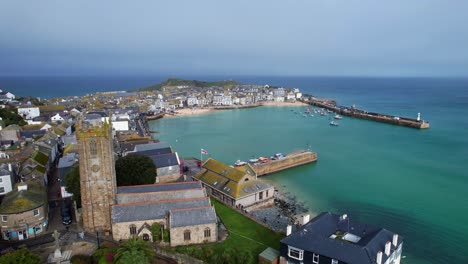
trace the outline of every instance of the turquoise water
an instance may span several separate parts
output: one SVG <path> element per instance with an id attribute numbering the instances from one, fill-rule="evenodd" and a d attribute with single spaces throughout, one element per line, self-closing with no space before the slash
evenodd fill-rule
<path id="1" fill-rule="evenodd" d="M 306 107 L 263 107 L 239 110 L 221 111 L 199 116 L 157 120 L 151 123 L 151 129 L 160 132 L 154 136 L 169 143 L 184 157 L 200 157 L 200 148 L 206 149 L 212 157 L 229 164 L 239 159 L 246 160 L 254 156 L 263 156 L 281 152 L 285 153 L 308 146 L 319 154 L 319 161 L 315 164 L 303 166 L 265 177 L 285 192 L 290 192 L 306 203 L 312 214 L 327 211 L 347 214 L 362 221 L 389 229 L 404 236 L 404 263 L 468 263 L 468 172 L 468 140 L 467 136 L 468 120 L 468 82 L 464 80 L 404 80 L 378 79 L 334 80 L 330 79 L 278 80 L 279 84 L 287 81 L 306 92 L 338 99 L 339 104 L 349 105 L 356 104 L 363 109 L 416 117 L 417 112 L 422 112 L 424 118 L 432 122 L 429 130 L 420 130 L 343 117 L 339 127 L 330 127 L 328 117 L 305 117 L 294 113 L 295 109 L 304 111 Z"/>

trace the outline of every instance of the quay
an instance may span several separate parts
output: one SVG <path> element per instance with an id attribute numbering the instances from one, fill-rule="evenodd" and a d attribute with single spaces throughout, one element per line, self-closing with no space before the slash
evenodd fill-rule
<path id="1" fill-rule="evenodd" d="M 246 105 L 240 105 L 222 106 L 217 106 L 211 107 L 215 110 L 223 110 L 236 109 L 253 108 L 258 107 L 263 105 L 261 104 L 250 104 Z"/>
<path id="2" fill-rule="evenodd" d="M 400 117 L 391 115 L 372 112 L 369 112 L 352 107 L 345 107 L 336 105 L 336 102 L 332 100 L 312 99 L 308 101 L 302 100 L 304 103 L 315 106 L 323 108 L 344 116 L 348 116 L 367 120 L 408 127 L 422 129 L 426 129 L 430 127 L 429 122 L 420 119 L 419 114 L 418 115 L 418 119 L 405 117 Z"/>
<path id="3" fill-rule="evenodd" d="M 257 174 L 257 176 L 262 176 L 274 173 L 291 168 L 310 163 L 317 161 L 317 153 L 307 150 L 299 150 L 288 154 L 284 156 L 277 154 L 275 159 L 268 158 L 264 158 L 260 157 L 257 161 L 249 162 L 251 166 Z M 243 166 L 243 163 L 238 161 L 236 165 L 239 166 Z"/>

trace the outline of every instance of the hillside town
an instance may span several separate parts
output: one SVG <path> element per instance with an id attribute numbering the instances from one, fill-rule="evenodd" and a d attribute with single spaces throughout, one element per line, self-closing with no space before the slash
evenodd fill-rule
<path id="1" fill-rule="evenodd" d="M 276 236 L 276 244 L 261 247 L 259 252 L 245 254 L 250 256 L 246 263 L 400 263 L 403 238 L 397 234 L 382 228 L 368 226 L 349 217 L 325 212 L 313 218 L 291 201 L 280 195 L 273 185 L 261 179 L 255 169 L 249 164 L 240 167 L 224 164 L 214 157 L 202 158 L 185 157 L 171 146 L 171 142 L 162 142 L 149 131 L 147 122 L 152 119 L 179 115 L 185 110 L 207 109 L 218 110 L 276 104 L 296 104 L 309 100 L 299 89 L 253 85 L 236 85 L 201 87 L 182 85 L 164 86 L 154 91 L 118 91 L 44 100 L 30 97 L 16 97 L 12 92 L 0 91 L 0 194 L 1 244 L 2 254 L 13 251 L 22 245 L 31 248 L 47 248 L 51 250 L 39 250 L 45 263 L 70 263 L 74 255 L 91 255 L 105 243 L 118 246 L 130 239 L 139 238 L 153 245 L 162 263 L 222 263 L 215 258 L 216 250 L 202 257 L 187 252 L 192 245 L 222 245 L 236 232 L 222 214 L 227 210 L 243 221 L 251 221 L 256 227 Z M 133 155 L 147 156 L 154 165 L 156 178 L 149 184 L 117 186 L 115 161 Z M 80 169 L 81 198 L 77 200 L 74 193 L 67 188 L 67 177 L 74 168 Z M 86 242 L 89 246 L 87 250 L 77 251 L 77 244 Z M 277 208 L 262 215 L 263 208 Z"/>

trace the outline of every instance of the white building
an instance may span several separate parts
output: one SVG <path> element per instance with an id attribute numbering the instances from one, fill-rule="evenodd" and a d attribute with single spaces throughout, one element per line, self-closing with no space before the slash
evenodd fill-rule
<path id="1" fill-rule="evenodd" d="M 25 119 L 30 120 L 38 116 L 40 116 L 40 111 L 39 107 L 30 107 L 26 108 L 18 108 L 18 114 L 24 117 Z"/>
<path id="2" fill-rule="evenodd" d="M 0 195 L 4 195 L 12 191 L 14 183 L 15 183 L 14 179 L 14 175 L 13 171 L 12 166 L 11 164 L 1 164 L 0 167 Z"/>
<path id="3" fill-rule="evenodd" d="M 193 96 L 189 96 L 187 99 L 187 106 L 190 107 L 194 106 L 195 105 L 199 105 L 199 103 L 197 97 Z"/>
<path id="4" fill-rule="evenodd" d="M 51 117 L 51 121 L 53 122 L 64 121 L 64 118 L 57 113 L 57 114 Z"/>
<path id="5" fill-rule="evenodd" d="M 129 129 L 129 121 L 127 120 L 120 120 L 118 121 L 112 121 L 112 126 L 113 130 L 118 131 L 128 131 Z"/>

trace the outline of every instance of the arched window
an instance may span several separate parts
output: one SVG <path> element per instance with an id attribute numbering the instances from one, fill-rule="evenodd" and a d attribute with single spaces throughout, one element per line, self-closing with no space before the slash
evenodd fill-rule
<path id="1" fill-rule="evenodd" d="M 204 237 L 206 238 L 210 238 L 211 236 L 211 232 L 210 228 L 205 228 L 204 233 Z"/>
<path id="2" fill-rule="evenodd" d="M 129 226 L 130 234 L 131 235 L 136 235 L 137 231 L 136 226 L 135 225 L 131 225 Z"/>
<path id="3" fill-rule="evenodd" d="M 190 230 L 185 230 L 184 233 L 184 241 L 190 241 L 191 239 L 191 234 Z"/>
<path id="4" fill-rule="evenodd" d="M 91 157 L 93 157 L 97 156 L 97 146 L 96 141 L 95 139 L 91 139 L 89 143 L 90 147 L 90 153 Z"/>
<path id="5" fill-rule="evenodd" d="M 143 240 L 145 241 L 149 241 L 150 238 L 148 234 L 143 234 Z"/>

